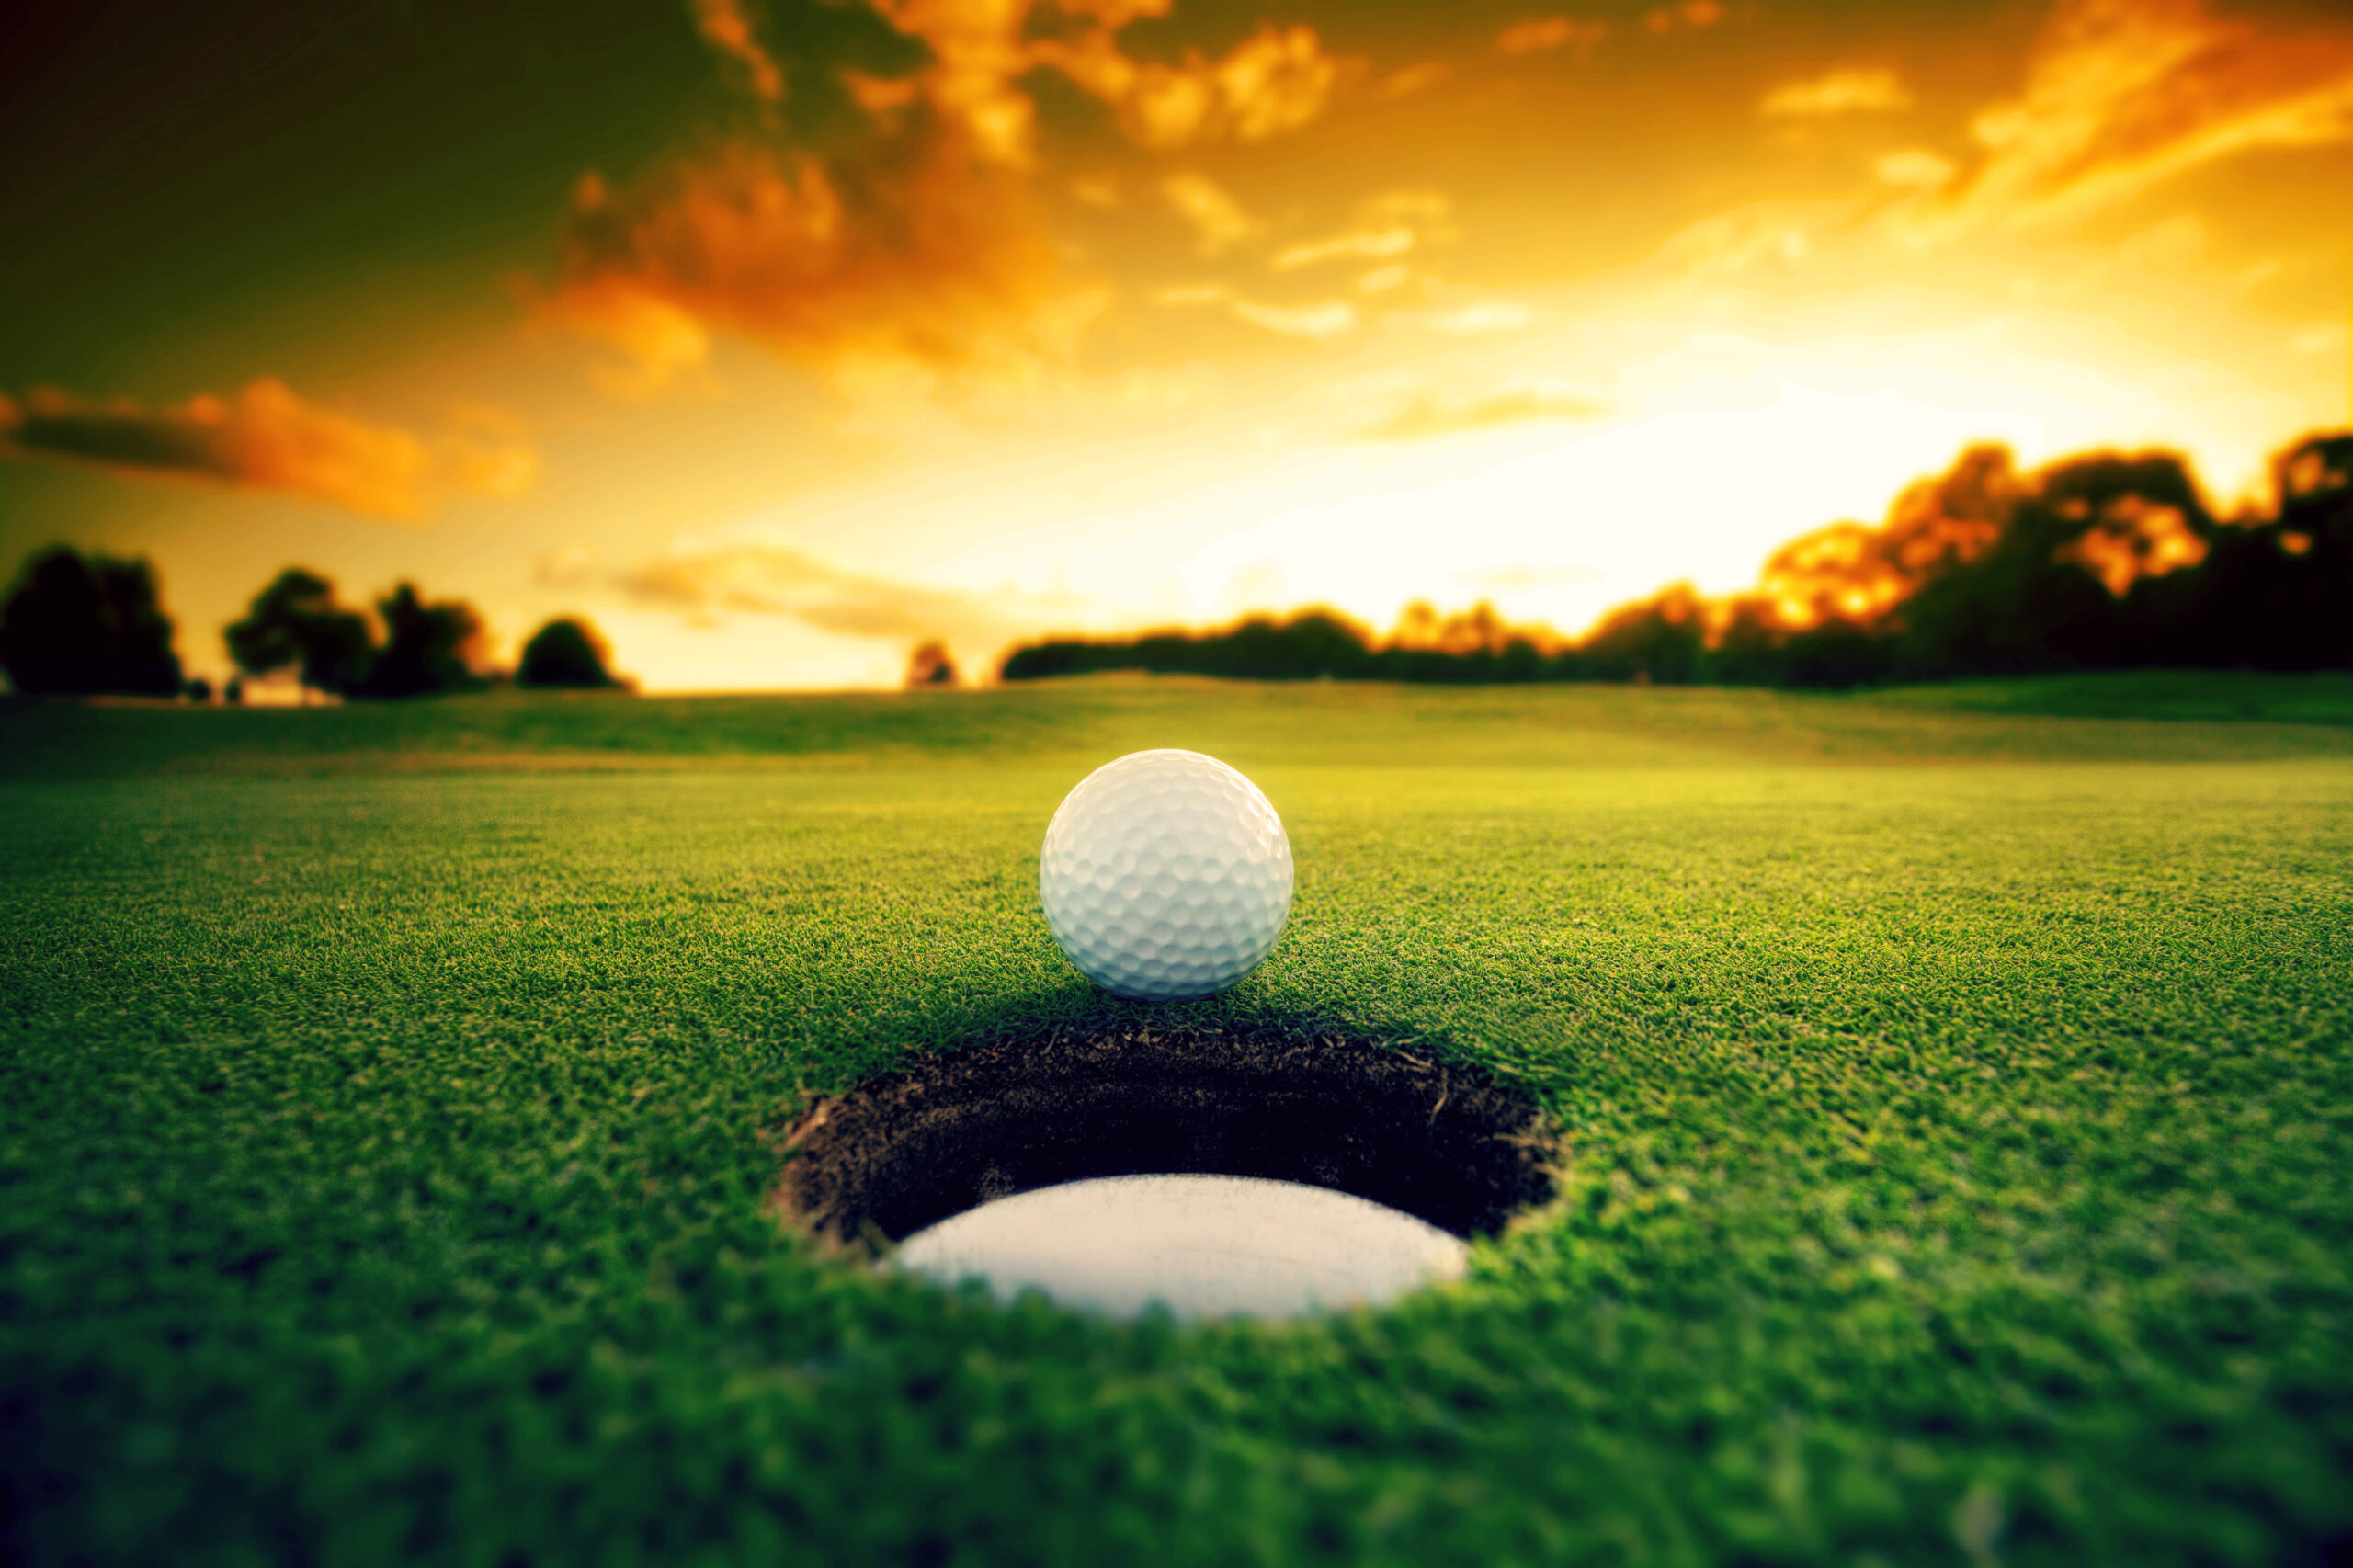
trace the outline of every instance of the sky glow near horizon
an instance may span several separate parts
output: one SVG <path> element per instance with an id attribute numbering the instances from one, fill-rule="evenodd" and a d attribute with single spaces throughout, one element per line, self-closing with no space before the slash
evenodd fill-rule
<path id="1" fill-rule="evenodd" d="M 0 544 L 8 564 L 53 538 L 154 559 L 192 670 L 226 673 L 217 631 L 281 565 L 313 566 L 358 603 L 405 579 L 483 609 L 506 655 L 547 615 L 585 612 L 649 690 L 896 685 L 914 642 L 941 636 L 976 674 L 1012 641 L 1330 606 L 1381 630 L 1413 599 L 1574 630 L 1675 580 L 1730 592 L 1792 536 L 1885 507 L 1973 440 L 2005 441 L 2027 465 L 2099 446 L 2182 449 L 2225 507 L 2260 483 L 2266 456 L 2308 431 L 2348 423 L 2347 310 L 2353 268 L 2353 22 L 2323 6 L 2066 0 L 2056 6 L 1892 6 L 1859 22 L 1822 4 L 1472 7 L 1405 17 L 1361 6 L 878 0 L 875 6 L 614 6 L 607 43 L 571 48 L 523 17 L 458 62 L 461 14 L 427 4 L 335 36 L 271 34 L 289 13 L 252 3 L 218 25 L 257 58 L 241 114 L 210 107 L 206 51 L 164 37 L 127 54 L 64 21 L 23 62 L 11 133 L 42 154 L 0 183 L 0 214 L 41 241 L 0 267 Z M 399 108 L 344 116 L 318 85 L 336 70 Z M 508 59 L 540 61 L 529 92 L 475 78 Z M 399 117 L 457 105 L 405 141 Z"/>

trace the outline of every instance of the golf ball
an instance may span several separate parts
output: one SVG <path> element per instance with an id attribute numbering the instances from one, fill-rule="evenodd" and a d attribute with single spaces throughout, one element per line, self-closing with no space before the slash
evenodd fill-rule
<path id="1" fill-rule="evenodd" d="M 1293 890 L 1292 855 L 1280 820 L 1264 795 L 1243 774 L 1206 755 L 1162 748 L 1128 755 L 1096 770 L 1071 791 L 1049 824 L 1040 853 L 1040 889 L 1047 923 L 1063 950 L 1082 971 L 1117 995 L 1137 1000 L 1175 1000 L 1209 996 L 1233 985 L 1269 953 L 1287 918 Z"/>

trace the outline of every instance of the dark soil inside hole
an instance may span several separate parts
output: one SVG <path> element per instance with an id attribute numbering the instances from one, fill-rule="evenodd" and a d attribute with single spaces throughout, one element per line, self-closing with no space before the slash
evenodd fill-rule
<path id="1" fill-rule="evenodd" d="M 784 1135 L 790 1156 L 778 1199 L 789 1216 L 830 1241 L 897 1240 L 937 1221 L 1008 1194 L 1095 1176 L 1195 1173 L 1268 1177 L 1343 1190 L 1404 1210 L 1463 1237 L 1496 1232 L 1516 1211 L 1551 1197 L 1557 1142 L 1532 1100 L 1474 1070 L 1336 1033 L 1263 1028 L 1163 1029 L 1140 1026 L 1108 1032 L 1063 1032 L 943 1053 L 815 1105 Z"/>

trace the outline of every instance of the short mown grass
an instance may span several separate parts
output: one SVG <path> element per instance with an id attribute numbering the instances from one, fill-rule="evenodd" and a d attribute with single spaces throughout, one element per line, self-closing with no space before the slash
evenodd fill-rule
<path id="1" fill-rule="evenodd" d="M 2325 1562 L 2353 1549 L 2353 751 L 2342 680 L 2130 678 L 1850 697 L 1591 688 L 1462 692 L 1119 681 L 911 699 L 517 699 L 275 713 L 26 707 L 0 719 L 0 1538 L 28 1561 L 159 1563 L 1250 1562 Z M 1484 1067 L 1538 1096 L 1569 1142 L 1563 1196 L 1475 1251 L 1472 1280 L 1381 1312 L 1297 1324 L 1111 1324 L 940 1291 L 831 1257 L 775 1221 L 776 1132 L 801 1105 L 922 1051 L 1141 1017 L 1334 1026 Z M 1197 745 L 1249 770 L 1285 815 L 1301 869 L 1293 921 L 1268 963 L 1224 998 L 1159 1010 L 1109 1001 L 1061 960 L 1035 907 L 1035 849 L 1052 806 L 1089 766 L 1142 744 Z"/>

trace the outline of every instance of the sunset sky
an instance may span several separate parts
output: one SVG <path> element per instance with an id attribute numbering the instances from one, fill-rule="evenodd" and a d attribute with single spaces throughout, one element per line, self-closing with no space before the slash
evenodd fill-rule
<path id="1" fill-rule="evenodd" d="M 1675 579 L 1733 590 L 1790 536 L 1843 517 L 1878 518 L 1901 485 L 1992 437 L 2029 463 L 2100 444 L 2181 449 L 2227 507 L 2294 437 L 2347 423 L 2353 231 L 2353 22 L 2342 4 L 1755 2 L 1366 5 L 1312 0 L 700 0 L 306 7 L 233 0 L 212 6 L 61 6 L 16 22 L 0 87 L 0 573 L 53 539 L 154 560 L 192 671 L 227 673 L 218 631 L 283 565 L 307 564 L 369 601 L 403 577 L 484 611 L 504 657 L 548 614 L 585 612 L 648 689 L 895 685 L 914 641 L 942 636 L 972 672 L 1021 636 L 1183 623 L 1326 603 L 1383 629 L 1415 598 L 1574 629 Z"/>

